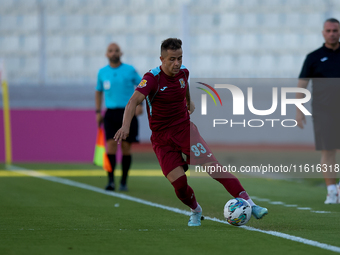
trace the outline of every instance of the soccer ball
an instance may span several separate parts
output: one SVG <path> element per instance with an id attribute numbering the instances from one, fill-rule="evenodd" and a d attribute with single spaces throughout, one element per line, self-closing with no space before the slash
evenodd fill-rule
<path id="1" fill-rule="evenodd" d="M 240 226 L 245 224 L 249 221 L 251 217 L 252 211 L 250 204 L 245 200 L 241 198 L 235 198 L 230 200 L 225 204 L 224 209 L 224 216 L 228 223 L 235 226 Z"/>

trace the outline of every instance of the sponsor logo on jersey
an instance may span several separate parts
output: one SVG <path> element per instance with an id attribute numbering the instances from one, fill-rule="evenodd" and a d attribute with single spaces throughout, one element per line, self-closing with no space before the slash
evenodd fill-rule
<path id="1" fill-rule="evenodd" d="M 179 79 L 179 81 L 182 89 L 183 88 L 185 87 L 185 82 L 183 78 Z"/>
<path id="2" fill-rule="evenodd" d="M 143 79 L 139 84 L 137 87 L 140 88 L 142 88 L 146 86 L 147 82 L 147 80 Z"/>
<path id="3" fill-rule="evenodd" d="M 328 60 L 328 57 L 325 57 L 319 60 L 322 62 L 326 62 L 324 61 Z"/>
<path id="4" fill-rule="evenodd" d="M 166 86 L 162 88 L 159 90 L 163 91 L 168 87 Z"/>

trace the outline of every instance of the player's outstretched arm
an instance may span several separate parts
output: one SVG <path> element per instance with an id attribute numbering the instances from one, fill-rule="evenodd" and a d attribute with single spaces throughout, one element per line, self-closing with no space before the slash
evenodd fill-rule
<path id="1" fill-rule="evenodd" d="M 296 108 L 296 119 L 298 127 L 301 127 L 299 128 L 303 129 L 305 124 L 306 124 L 306 119 L 304 113 L 298 108 Z M 310 80 L 303 79 L 299 79 L 298 85 L 298 88 L 307 88 L 309 81 Z M 296 96 L 297 99 L 303 98 L 304 93 L 297 93 Z"/>
<path id="2" fill-rule="evenodd" d="M 123 119 L 122 127 L 117 131 L 114 137 L 114 140 L 118 142 L 118 144 L 120 144 L 122 140 L 127 138 L 129 134 L 130 126 L 132 119 L 135 114 L 136 108 L 145 98 L 145 96 L 141 93 L 139 91 L 135 91 L 133 95 L 131 97 L 128 103 L 125 108 Z"/>
<path id="3" fill-rule="evenodd" d="M 137 116 L 141 115 L 143 112 L 143 104 L 142 103 L 138 105 L 137 105 L 135 113 L 136 117 Z"/>

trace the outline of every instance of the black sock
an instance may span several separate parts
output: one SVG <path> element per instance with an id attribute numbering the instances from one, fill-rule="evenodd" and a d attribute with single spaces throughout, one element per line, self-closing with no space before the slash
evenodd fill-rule
<path id="1" fill-rule="evenodd" d="M 126 185 L 128 174 L 128 172 L 130 168 L 132 159 L 131 155 L 123 155 L 122 160 L 122 174 L 121 185 Z"/>
<path id="2" fill-rule="evenodd" d="M 114 171 L 116 163 L 116 155 L 114 154 L 108 154 L 108 157 L 112 168 L 112 172 L 108 172 L 108 175 L 109 183 L 114 183 Z"/>

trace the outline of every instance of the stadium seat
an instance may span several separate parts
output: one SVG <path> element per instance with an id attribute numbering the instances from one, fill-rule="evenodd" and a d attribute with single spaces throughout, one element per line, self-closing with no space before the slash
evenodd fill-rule
<path id="1" fill-rule="evenodd" d="M 68 36 L 65 42 L 64 46 L 63 46 L 65 51 L 82 53 L 86 50 L 85 45 L 85 40 L 83 36 L 79 35 L 71 35 L 73 36 Z"/>
<path id="2" fill-rule="evenodd" d="M 148 6 L 151 7 L 152 3 L 150 4 L 151 1 L 145 0 L 130 0 L 130 4 L 127 7 L 129 11 L 129 13 L 133 13 L 134 14 L 139 13 L 140 15 L 140 10 L 141 10 Z M 147 9 L 144 13 L 144 14 L 148 12 L 148 10 Z"/>
<path id="3" fill-rule="evenodd" d="M 257 27 L 258 25 L 258 14 L 256 13 L 247 13 L 245 14 L 241 14 L 239 17 L 240 25 L 243 27 Z"/>
<path id="4" fill-rule="evenodd" d="M 111 28 L 114 31 L 124 31 L 124 30 L 127 26 L 127 17 L 126 15 L 118 14 L 119 15 L 114 15 L 110 18 L 108 20 L 107 27 Z"/>
<path id="5" fill-rule="evenodd" d="M 287 52 L 288 49 L 296 49 L 301 48 L 301 35 L 292 33 L 284 33 L 286 34 L 282 34 L 281 37 L 280 43 L 283 50 L 284 50 Z"/>
<path id="6" fill-rule="evenodd" d="M 39 40 L 39 36 L 37 35 L 28 35 L 24 37 L 24 44 L 22 48 L 22 50 L 23 50 L 28 53 L 36 52 L 37 53 L 39 49 L 40 42 Z"/>
<path id="7" fill-rule="evenodd" d="M 0 31 L 5 31 L 9 32 L 16 31 L 18 29 L 17 22 L 17 16 L 15 15 L 0 15 Z"/>
<path id="8" fill-rule="evenodd" d="M 39 17 L 36 15 L 26 15 L 22 16 L 22 22 L 21 27 L 20 29 L 25 32 L 25 33 L 34 31 L 38 31 L 39 27 L 39 25 L 38 21 Z"/>
<path id="9" fill-rule="evenodd" d="M 78 72 L 82 70 L 83 70 L 84 66 L 84 60 L 82 56 L 74 56 L 66 59 L 66 64 L 65 62 L 66 67 L 69 72 Z"/>
<path id="10" fill-rule="evenodd" d="M 170 33 L 174 30 L 178 31 L 177 29 L 173 29 L 180 26 L 181 26 L 180 20 L 178 16 L 174 16 L 169 14 L 156 14 L 158 15 L 154 15 L 154 22 L 153 26 L 156 30 L 161 32 L 162 30 L 167 29 Z"/>
<path id="11" fill-rule="evenodd" d="M 239 16 L 234 13 L 227 13 L 225 14 L 221 14 L 220 19 L 220 27 L 223 29 L 230 28 L 234 27 L 238 25 L 238 18 Z"/>
<path id="12" fill-rule="evenodd" d="M 263 22 L 262 25 L 265 27 L 279 27 L 282 23 L 280 21 L 280 17 L 279 13 L 269 13 L 262 15 Z"/>
<path id="13" fill-rule="evenodd" d="M 151 5 L 154 9 L 155 12 L 171 12 L 176 11 L 176 1 L 170 0 L 165 0 L 161 1 L 155 0 L 157 1 L 153 1 Z M 183 1 L 179 1 L 179 3 L 186 3 Z M 142 7 L 145 8 L 145 5 Z"/>
<path id="14" fill-rule="evenodd" d="M 20 48 L 19 40 L 19 36 L 7 36 L 2 39 L 2 45 L 1 50 L 4 52 L 8 51 L 9 52 L 15 52 L 19 50 Z"/>
<path id="15" fill-rule="evenodd" d="M 244 55 L 238 55 L 235 60 L 234 67 L 233 65 L 234 69 L 239 70 L 250 70 L 254 68 L 253 60 L 252 56 L 243 54 Z"/>
<path id="16" fill-rule="evenodd" d="M 46 23 L 45 25 L 46 31 L 60 30 L 59 29 L 61 28 L 60 17 L 59 15 L 47 15 L 45 19 Z"/>
<path id="17" fill-rule="evenodd" d="M 193 50 L 196 51 L 204 51 L 213 50 L 215 47 L 216 40 L 214 40 L 214 35 L 210 34 L 201 34 L 193 37 L 192 40 L 195 42 L 193 46 Z"/>
<path id="18" fill-rule="evenodd" d="M 47 70 L 48 74 L 59 73 L 63 72 L 64 66 L 64 58 L 60 56 L 56 56 L 52 57 L 49 57 L 47 60 Z"/>
<path id="19" fill-rule="evenodd" d="M 130 22 L 129 26 L 135 30 L 138 31 L 142 31 L 142 30 L 150 25 L 149 22 L 149 15 L 145 14 L 138 14 L 134 15 L 130 15 L 130 18 L 129 22 Z"/>
<path id="20" fill-rule="evenodd" d="M 223 34 L 219 36 L 218 44 L 218 48 L 223 49 L 232 49 L 236 47 L 237 47 L 237 35 L 235 34 Z"/>
<path id="21" fill-rule="evenodd" d="M 280 35 L 278 34 L 269 33 L 267 34 L 262 34 L 259 38 L 260 42 L 260 47 L 263 49 L 274 49 L 279 48 L 280 42 Z"/>
<path id="22" fill-rule="evenodd" d="M 304 0 L 286 0 L 285 3 L 286 6 L 290 8 L 292 9 L 290 10 L 297 10 L 302 7 L 306 7 L 305 2 Z"/>
<path id="23" fill-rule="evenodd" d="M 284 25 L 291 28 L 297 27 L 299 25 L 303 24 L 302 15 L 298 13 L 287 13 L 285 16 L 285 21 L 283 25 Z"/>
<path id="24" fill-rule="evenodd" d="M 132 36 L 132 46 L 131 44 L 130 49 L 134 50 L 138 49 L 139 50 L 147 50 L 149 47 L 149 37 L 148 35 L 140 34 L 138 35 L 136 35 Z"/>
<path id="25" fill-rule="evenodd" d="M 33 74 L 34 72 L 37 76 L 38 75 L 39 69 L 39 58 L 37 55 L 32 57 L 26 58 L 25 57 L 24 65 L 22 70 L 28 73 L 29 74 Z"/>
<path id="26" fill-rule="evenodd" d="M 7 58 L 5 59 L 6 71 L 9 72 L 12 70 L 17 70 L 20 65 L 20 58 L 22 57 L 16 56 L 12 56 L 14 57 Z"/>
<path id="27" fill-rule="evenodd" d="M 61 36 L 55 36 L 51 35 L 53 36 L 48 36 L 46 39 L 46 49 L 47 53 L 60 53 L 64 48 L 63 49 L 64 38 Z"/>
<path id="28" fill-rule="evenodd" d="M 286 71 L 289 70 L 299 69 L 302 67 L 296 63 L 293 55 L 281 55 L 278 60 L 277 64 L 277 68 L 280 70 Z"/>
<path id="29" fill-rule="evenodd" d="M 197 23 L 196 22 L 195 26 L 200 29 L 198 30 L 204 31 L 208 31 L 212 29 L 213 23 L 214 15 L 210 14 L 201 14 L 203 15 L 198 15 L 200 16 L 196 19 Z"/>
<path id="30" fill-rule="evenodd" d="M 79 15 L 70 15 L 65 17 L 63 27 L 64 25 L 64 29 L 69 30 L 73 30 L 78 31 L 85 28 L 84 25 L 83 21 L 84 17 L 83 16 L 78 14 Z"/>
<path id="31" fill-rule="evenodd" d="M 258 49 L 259 45 L 258 43 L 259 37 L 257 34 L 243 34 L 238 36 L 238 48 L 240 49 L 247 50 L 249 49 L 254 50 Z"/>
<path id="32" fill-rule="evenodd" d="M 257 69 L 260 70 L 266 71 L 268 74 L 273 70 L 277 69 L 276 57 L 272 55 L 264 54 L 258 57 L 257 58 Z"/>
<path id="33" fill-rule="evenodd" d="M 219 3 L 219 7 L 224 11 L 230 11 L 235 7 L 237 6 L 238 0 L 220 0 Z"/>
<path id="34" fill-rule="evenodd" d="M 321 47 L 324 41 L 320 32 L 319 35 L 315 34 L 305 34 L 302 36 L 301 37 L 301 43 L 308 49 L 313 50 L 317 48 Z"/>
<path id="35" fill-rule="evenodd" d="M 98 30 L 98 28 L 105 28 L 106 25 L 104 16 L 100 15 L 90 15 L 85 17 L 87 17 L 87 24 L 85 20 L 84 22 L 84 26 L 89 28 L 91 29 Z"/>
<path id="36" fill-rule="evenodd" d="M 17 3 L 16 4 L 16 0 L 4 0 L 6 1 L 1 1 L 1 7 L 0 11 L 1 15 L 8 13 L 8 10 L 12 9 L 13 8 L 14 8 Z"/>
<path id="37" fill-rule="evenodd" d="M 230 56 L 218 56 L 214 57 L 213 62 L 213 68 L 215 71 L 222 72 L 222 73 L 228 71 L 232 71 L 235 67 L 235 59 L 234 57 L 229 55 Z"/>
<path id="38" fill-rule="evenodd" d="M 304 15 L 305 24 L 306 26 L 314 28 L 319 30 L 320 31 L 322 30 L 322 26 L 325 19 L 323 13 L 312 13 Z"/>
<path id="39" fill-rule="evenodd" d="M 84 44 L 87 50 L 89 51 L 89 50 L 101 52 L 105 52 L 107 45 L 106 37 L 101 35 L 94 35 L 92 36 L 87 36 L 86 35 Z"/>

